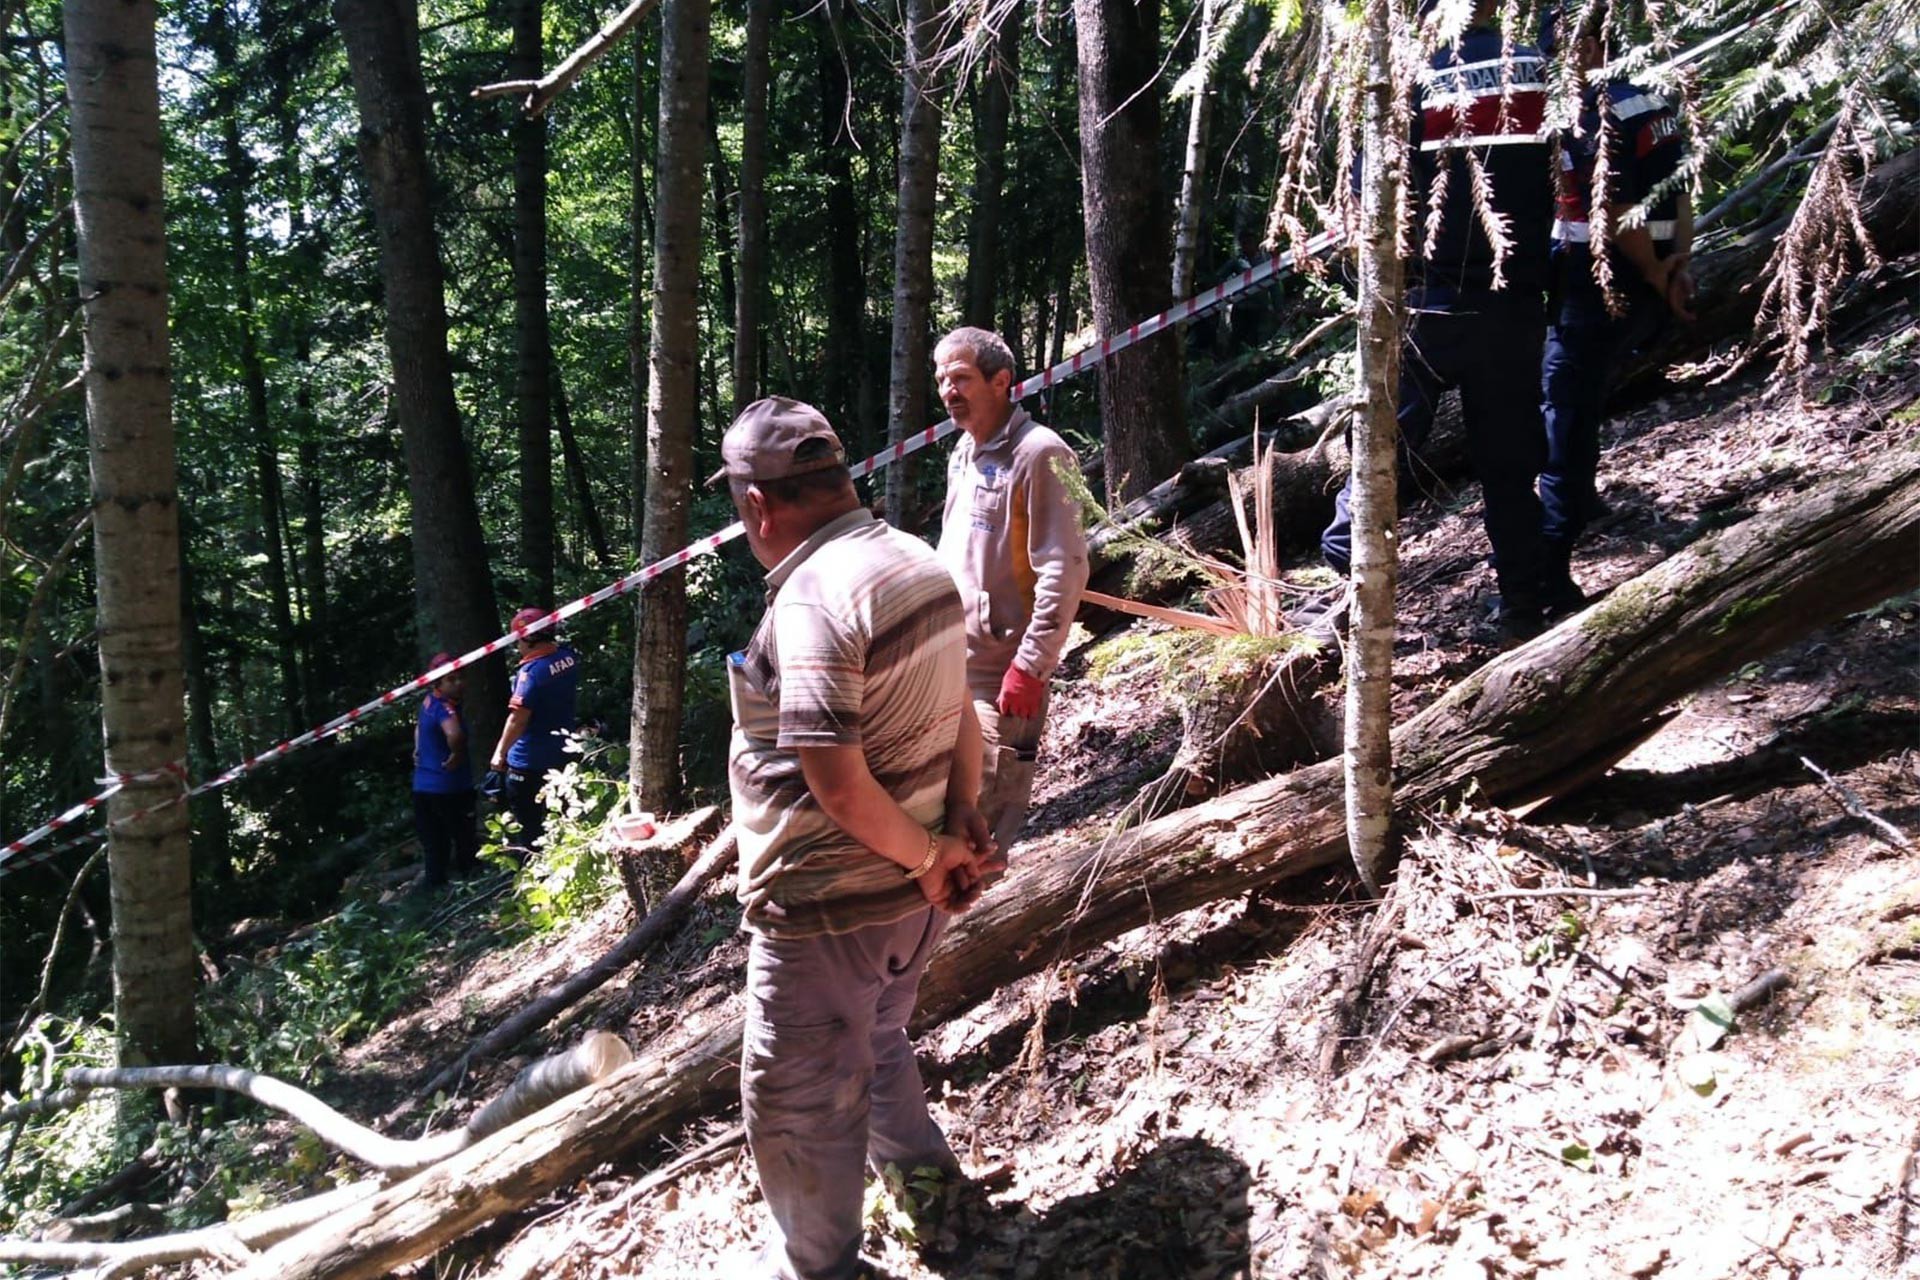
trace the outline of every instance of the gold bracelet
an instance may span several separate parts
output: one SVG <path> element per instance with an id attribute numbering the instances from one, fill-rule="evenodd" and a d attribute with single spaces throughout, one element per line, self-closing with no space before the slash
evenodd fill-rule
<path id="1" fill-rule="evenodd" d="M 905 878 L 916 881 L 932 870 L 939 856 L 939 846 L 938 837 L 929 830 L 927 851 L 921 863 L 915 868 L 905 872 Z"/>

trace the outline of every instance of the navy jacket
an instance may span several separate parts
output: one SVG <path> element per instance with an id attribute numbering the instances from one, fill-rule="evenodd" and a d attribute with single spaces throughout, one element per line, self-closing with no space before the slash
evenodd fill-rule
<path id="1" fill-rule="evenodd" d="M 1685 149 L 1675 110 L 1657 94 L 1624 80 L 1614 80 L 1605 87 L 1605 118 L 1603 130 L 1599 90 L 1589 87 L 1584 91 L 1578 129 L 1562 135 L 1558 217 L 1554 229 L 1554 239 L 1569 244 L 1587 244 L 1597 162 L 1604 139 L 1607 158 L 1607 201 L 1614 203 L 1642 203 L 1678 170 Z M 1665 191 L 1648 209 L 1647 225 L 1658 250 L 1665 257 L 1673 237 L 1680 190 L 1677 185 Z"/>
<path id="2" fill-rule="evenodd" d="M 1515 42 L 1503 64 L 1501 34 L 1489 27 L 1467 29 L 1456 45 L 1437 51 L 1416 90 L 1411 143 L 1415 258 L 1409 274 L 1422 283 L 1471 293 L 1491 290 L 1494 276 L 1494 251 L 1475 205 L 1469 155 L 1477 157 L 1488 179 L 1490 208 L 1504 220 L 1510 245 L 1503 269 L 1506 290 L 1541 293 L 1547 282 L 1554 190 L 1549 138 L 1543 131 L 1548 95 L 1545 58 L 1533 47 Z M 1445 184 L 1438 210 L 1439 226 L 1431 237 L 1427 226 L 1431 193 L 1444 174 Z"/>

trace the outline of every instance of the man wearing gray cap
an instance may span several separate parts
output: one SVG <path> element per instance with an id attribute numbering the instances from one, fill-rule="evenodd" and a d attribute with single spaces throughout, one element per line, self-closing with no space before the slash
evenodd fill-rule
<path id="1" fill-rule="evenodd" d="M 923 968 L 949 917 L 976 897 L 991 843 L 978 809 L 981 734 L 966 691 L 966 640 L 958 592 L 932 550 L 876 519 L 858 500 L 837 435 L 817 409 L 776 396 L 747 406 L 724 437 L 722 470 L 755 558 L 767 569 L 768 609 L 747 648 L 727 660 L 734 723 L 728 774 L 741 853 L 739 884 L 750 941 L 742 1083 L 745 1130 L 776 1231 L 761 1260 L 761 1275 L 789 1280 L 834 1280 L 857 1273 L 866 1164 L 958 1171 L 950 1146 L 930 1115 L 906 1030 Z"/>

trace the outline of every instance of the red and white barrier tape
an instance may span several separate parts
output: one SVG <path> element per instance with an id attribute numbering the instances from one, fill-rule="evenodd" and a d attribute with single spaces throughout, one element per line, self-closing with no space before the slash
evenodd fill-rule
<path id="1" fill-rule="evenodd" d="M 470 666 L 515 643 L 520 637 L 537 634 L 717 549 L 745 532 L 737 521 L 617 581 L 426 672 L 306 732 L 283 741 L 166 800 L 118 820 L 125 823 L 223 787 L 298 750 L 335 735 L 458 670 Z M 1163 312 L 1118 332 L 1016 385 L 1010 395 L 1016 402 L 1098 366 L 1117 352 L 1223 305 L 1226 301 L 1292 269 L 1298 259 L 1294 250 L 1270 257 Z M 168 776 L 187 781 L 183 767 L 175 765 L 142 774 L 119 775 L 105 790 L 0 848 L 0 875 L 42 862 L 86 841 L 76 841 L 24 858 L 19 857 L 31 846 L 83 819 L 128 785 Z M 958 430 L 951 419 L 908 437 L 849 468 L 856 479 L 892 464 Z M 1305 253 L 1315 255 L 1334 244 L 1337 237 L 1325 232 L 1306 242 Z"/>
<path id="2" fill-rule="evenodd" d="M 124 823 L 225 786 L 248 773 L 343 730 L 451 673 L 481 660 L 525 635 L 536 634 L 716 549 L 745 531 L 738 521 L 610 585 L 559 608 L 543 618 L 431 670 L 307 732 L 280 743 L 163 802 L 118 820 Z M 1214 309 L 1239 294 L 1292 269 L 1298 260 L 1294 251 L 1270 257 L 1204 291 L 1099 342 L 1016 385 L 1011 396 L 1016 402 L 1101 364 L 1120 350 Z M 185 782 L 185 769 L 177 764 L 140 774 L 117 775 L 104 790 L 0 848 L 0 876 L 50 859 L 95 837 L 85 837 L 21 858 L 26 849 L 88 816 L 127 785 L 175 775 Z M 947 436 L 958 428 L 950 419 L 903 440 L 850 468 L 859 479 Z M 1700 58 L 1757 25 L 1767 14 L 1760 14 L 1641 73 L 1658 75 Z M 1316 255 L 1337 242 L 1333 233 L 1322 233 L 1306 242 L 1304 253 Z"/>

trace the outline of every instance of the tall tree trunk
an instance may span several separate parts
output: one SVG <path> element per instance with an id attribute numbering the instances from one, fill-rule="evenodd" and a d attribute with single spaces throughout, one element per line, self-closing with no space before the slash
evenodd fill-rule
<path id="1" fill-rule="evenodd" d="M 940 116 L 934 59 L 939 28 L 934 0 L 905 0 L 906 32 L 899 156 L 888 424 L 888 443 L 897 444 L 928 426 L 930 370 L 928 334 L 933 290 L 932 253 L 934 209 L 939 158 Z M 914 468 L 909 458 L 893 462 L 886 472 L 885 512 L 888 522 L 910 532 L 918 525 L 914 499 Z"/>
<path id="2" fill-rule="evenodd" d="M 1352 444 L 1353 580 L 1353 637 L 1345 702 L 1345 815 L 1349 848 L 1365 888 L 1377 896 L 1386 866 L 1393 802 L 1391 703 L 1397 549 L 1392 534 L 1397 516 L 1396 412 L 1405 303 L 1399 242 L 1404 144 L 1394 72 L 1394 11 L 1390 0 L 1366 0 L 1367 46 L 1357 318 L 1361 406 L 1354 419 Z"/>
<path id="3" fill-rule="evenodd" d="M 747 0 L 742 109 L 742 152 L 739 172 L 737 224 L 737 269 L 732 400 L 734 414 L 759 397 L 762 356 L 762 304 L 766 289 L 767 214 L 765 184 L 769 86 L 769 49 L 773 0 Z"/>
<path id="4" fill-rule="evenodd" d="M 330 714 L 335 685 L 332 672 L 325 541 L 326 530 L 318 420 L 313 408 L 311 384 L 312 322 L 304 303 L 295 299 L 292 315 L 293 374 L 297 379 L 292 427 L 297 441 L 301 507 L 301 576 L 305 582 L 306 610 L 302 629 L 307 723 L 317 723 Z M 289 211 L 288 247 L 299 265 L 301 280 L 318 278 L 314 247 L 309 238 L 299 140 L 299 119 L 290 108 L 280 113 L 284 195 Z M 275 87 L 284 102 L 292 102 L 293 78 L 288 68 L 284 80 Z"/>
<path id="5" fill-rule="evenodd" d="M 1162 193 L 1159 162 L 1160 107 L 1156 87 L 1161 0 L 1074 0 L 1079 57 L 1079 105 L 1084 223 L 1095 324 L 1103 340 L 1169 306 L 1168 273 L 1157 265 L 1170 262 L 1168 207 Z M 1169 476 L 1191 456 L 1178 347 L 1165 332 L 1116 355 L 1099 366 L 1099 391 L 1105 450 L 1105 482 L 1109 507 L 1117 507 Z"/>
<path id="6" fill-rule="evenodd" d="M 239 353 L 248 437 L 253 443 L 260 533 L 264 555 L 275 663 L 280 679 L 281 731 L 299 732 L 304 716 L 287 558 L 280 534 L 285 499 L 277 439 L 260 348 L 248 224 L 248 192 L 257 166 L 242 141 L 239 114 L 239 62 L 231 18 L 225 0 L 218 0 L 210 13 L 205 35 L 218 68 L 230 89 L 221 95 L 221 134 L 225 165 L 218 179 L 239 332 Z"/>
<path id="7" fill-rule="evenodd" d="M 296 352 L 301 383 L 296 392 L 295 426 L 300 435 L 298 451 L 302 508 L 302 574 L 306 583 L 307 609 L 303 628 L 306 678 L 304 686 L 308 699 L 306 721 L 317 724 L 329 711 L 335 690 L 330 661 L 331 645 L 326 575 L 325 522 L 319 445 L 306 372 L 308 345 L 304 324 Z"/>
<path id="8" fill-rule="evenodd" d="M 515 226 L 513 260 L 516 338 L 516 411 L 518 416 L 520 524 L 517 534 L 528 602 L 550 608 L 554 602 L 554 523 L 549 329 L 546 250 L 547 119 L 518 113 L 513 128 Z M 537 80 L 542 73 L 543 44 L 542 33 L 543 0 L 516 0 L 513 12 L 511 76 Z"/>
<path id="9" fill-rule="evenodd" d="M 637 33 L 633 41 L 633 132 L 630 177 L 630 321 L 628 333 L 631 432 L 628 513 L 631 545 L 636 556 L 643 554 L 647 483 L 647 432 L 650 385 L 649 351 L 652 320 L 650 308 L 652 263 L 647 249 L 652 219 L 646 163 L 648 151 L 647 123 L 654 115 L 644 37 Z"/>
<path id="10" fill-rule="evenodd" d="M 180 781 L 164 771 L 182 763 L 186 746 L 181 643 L 180 544 L 168 341 L 162 158 L 152 0 L 70 0 L 63 7 L 81 296 L 87 317 L 85 382 L 96 561 L 105 761 L 109 775 L 160 771 L 157 778 L 130 783 L 109 802 L 109 859 L 114 938 L 114 1009 L 119 1062 L 125 1065 L 191 1061 L 196 1052 L 190 858 L 186 806 L 163 803 L 180 795 Z"/>
<path id="11" fill-rule="evenodd" d="M 186 695 L 190 776 L 204 778 L 224 764 L 219 755 L 214 730 L 212 682 L 209 677 L 198 597 L 191 573 L 191 560 L 183 551 L 180 578 L 183 625 L 184 690 Z M 227 792 L 222 788 L 191 802 L 194 857 L 218 886 L 230 885 L 234 876 L 226 804 Z"/>
<path id="12" fill-rule="evenodd" d="M 1195 82 L 1189 112 L 1185 153 L 1175 218 L 1176 230 L 1170 289 L 1175 300 L 1192 296 L 1205 193 L 1208 134 L 1213 105 L 1212 74 L 1218 59 L 1215 51 L 1227 32 L 1216 29 L 1222 0 L 1201 0 Z"/>
<path id="13" fill-rule="evenodd" d="M 430 185 L 425 144 L 426 97 L 419 67 L 417 16 L 412 0 L 334 0 L 334 11 L 344 39 L 361 123 L 359 146 L 378 234 L 387 309 L 387 342 L 393 370 L 394 404 L 404 443 L 412 511 L 412 548 L 417 586 L 437 635 L 421 638 L 421 649 L 469 650 L 500 634 L 501 627 L 453 385 L 448 349 L 442 268 L 429 200 Z M 468 698 L 474 740 L 484 745 L 497 738 L 505 712 L 506 686 L 502 665 L 492 660 L 473 667 Z"/>
<path id="14" fill-rule="evenodd" d="M 566 473 L 575 491 L 582 518 L 597 564 L 605 571 L 617 566 L 594 500 L 587 465 L 572 428 L 569 403 L 563 378 L 549 355 L 549 367 L 552 372 L 552 383 L 554 419 L 561 445 Z"/>
<path id="15" fill-rule="evenodd" d="M 647 460 L 641 559 L 645 564 L 682 546 L 687 536 L 698 391 L 698 296 L 702 191 L 701 154 L 707 113 L 710 0 L 667 0 L 662 13 L 651 366 L 647 427 Z M 687 614 L 685 574 L 664 574 L 643 587 L 638 598 L 629 782 L 639 803 L 662 813 L 676 805 L 680 786 L 679 747 L 684 692 Z"/>
<path id="16" fill-rule="evenodd" d="M 706 121 L 707 140 L 711 173 L 712 209 L 714 217 L 714 240 L 720 292 L 720 306 L 710 309 L 716 331 L 723 322 L 730 323 L 737 313 L 737 292 L 733 251 L 733 219 L 728 208 L 734 199 L 718 133 L 718 107 L 709 99 Z M 718 381 L 716 377 L 712 398 L 716 419 L 718 415 Z"/>
<path id="17" fill-rule="evenodd" d="M 1054 318 L 1051 345 L 1046 357 L 1047 367 L 1051 367 L 1063 361 L 1065 342 L 1069 332 L 1074 327 L 1073 284 L 1074 261 L 1071 257 L 1063 255 L 1058 267 L 1058 273 L 1053 294 Z"/>
<path id="18" fill-rule="evenodd" d="M 968 256 L 963 315 L 966 324 L 992 330 L 995 318 L 1008 127 L 1019 74 L 1019 45 L 1024 5 L 1018 0 L 1004 14 L 993 51 L 980 70 L 975 106 L 975 160 L 973 174 L 973 196 L 968 225 Z M 1017 334 L 1005 333 L 1010 342 L 1017 342 Z"/>
<path id="19" fill-rule="evenodd" d="M 866 295 L 859 239 L 849 229 L 861 226 L 851 162 L 852 140 L 848 135 L 852 102 L 847 72 L 836 36 L 836 7 L 840 0 L 824 0 L 816 25 L 820 97 L 819 148 L 826 182 L 825 203 L 826 224 L 840 232 L 828 238 L 826 287 L 825 400 L 820 406 L 840 430 L 850 432 L 849 447 L 863 454 L 879 441 L 851 432 L 860 422 L 860 398 L 866 345 L 864 299 Z"/>
<path id="20" fill-rule="evenodd" d="M 280 534 L 283 518 L 284 488 L 279 466 L 277 441 L 267 400 L 264 369 L 251 325 L 247 285 L 242 284 L 242 335 L 240 355 L 250 434 L 254 437 L 260 536 L 265 557 L 266 580 L 273 631 L 273 660 L 279 672 L 281 717 L 279 728 L 296 733 L 303 725 L 301 686 L 297 661 L 297 640 L 286 555 Z"/>

